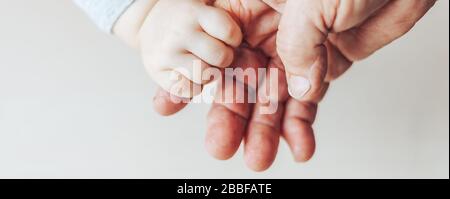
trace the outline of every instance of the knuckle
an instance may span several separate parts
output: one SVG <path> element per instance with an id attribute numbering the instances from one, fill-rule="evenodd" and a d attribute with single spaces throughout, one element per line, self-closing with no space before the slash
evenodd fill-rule
<path id="1" fill-rule="evenodd" d="M 223 24 L 223 33 L 224 39 L 226 39 L 228 41 L 233 42 L 233 39 L 234 41 L 237 35 L 235 34 L 236 30 L 235 26 L 231 22 L 227 22 L 229 23 Z"/>
<path id="2" fill-rule="evenodd" d="M 230 65 L 232 61 L 233 55 L 232 56 L 232 51 L 229 49 L 222 49 L 217 51 L 216 50 L 216 55 L 217 67 L 226 67 Z"/>

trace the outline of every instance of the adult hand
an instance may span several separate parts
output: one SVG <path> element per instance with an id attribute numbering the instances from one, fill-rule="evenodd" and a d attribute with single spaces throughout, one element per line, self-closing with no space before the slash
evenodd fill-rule
<path id="1" fill-rule="evenodd" d="M 273 78 L 267 78 L 259 89 L 264 89 L 271 86 L 277 86 L 279 91 L 272 99 L 276 99 L 275 103 L 278 107 L 274 114 L 263 114 L 258 111 L 266 104 L 259 101 L 255 104 L 234 102 L 234 100 L 247 95 L 248 89 L 242 93 L 237 92 L 234 99 L 216 99 L 208 116 L 206 142 L 206 147 L 210 154 L 218 159 L 227 159 L 233 156 L 244 139 L 244 154 L 247 165 L 253 170 L 260 171 L 267 169 L 273 162 L 277 152 L 280 136 L 284 137 L 293 152 L 295 160 L 302 162 L 309 160 L 313 155 L 315 148 L 315 143 L 312 126 L 317 112 L 317 104 L 326 92 L 324 88 L 321 95 L 316 97 L 316 101 L 298 101 L 288 96 L 284 68 L 276 52 L 276 34 L 280 15 L 274 10 L 260 1 L 248 0 L 217 0 L 216 5 L 229 11 L 242 25 L 245 35 L 246 46 L 238 50 L 237 56 L 232 66 L 243 67 L 247 66 L 260 67 L 270 67 L 278 71 L 277 84 L 266 80 Z M 154 99 L 155 109 L 163 115 L 169 115 L 177 112 L 187 105 L 182 103 L 174 103 L 167 92 L 160 90 Z M 218 93 L 224 93 L 234 89 L 245 81 L 238 81 L 223 86 L 224 82 L 219 86 Z M 276 73 L 269 73 L 268 76 L 274 76 Z M 234 103 L 225 103 L 230 101 Z"/>
<path id="2" fill-rule="evenodd" d="M 219 82 L 216 101 L 214 102 L 208 115 L 207 126 L 207 132 L 205 142 L 207 151 L 214 157 L 221 160 L 225 160 L 231 158 L 239 148 L 240 144 L 244 141 L 244 156 L 247 166 L 251 169 L 257 171 L 263 171 L 269 168 L 272 164 L 277 154 L 280 137 L 282 137 L 286 140 L 292 151 L 296 161 L 303 162 L 308 161 L 312 156 L 315 150 L 315 140 L 312 125 L 315 121 L 318 105 L 312 102 L 301 102 L 293 98 L 288 95 L 284 70 L 279 59 L 275 59 L 269 60 L 257 51 L 244 48 L 239 50 L 239 54 L 234 63 L 244 66 L 269 66 L 276 70 L 276 73 L 269 73 L 270 78 L 266 78 L 259 89 L 264 89 L 272 86 L 277 86 L 279 91 L 275 93 L 277 101 L 271 101 L 278 107 L 275 113 L 271 114 L 264 114 L 260 112 L 262 107 L 267 107 L 266 103 L 259 101 L 255 104 L 237 102 L 236 99 L 244 98 L 254 89 L 252 85 L 245 85 L 244 88 L 250 88 L 241 92 L 237 92 L 243 81 L 235 81 L 231 83 Z M 167 92 L 161 89 L 157 93 L 154 99 L 154 106 L 157 111 L 163 115 L 170 115 L 175 113 L 184 108 L 187 103 L 177 103 L 183 99 L 173 101 L 173 97 Z M 274 74 L 278 75 L 278 82 L 274 85 L 269 79 L 273 79 Z M 235 96 L 224 95 L 229 98 L 224 98 L 223 93 L 229 93 L 235 91 Z"/>
<path id="3" fill-rule="evenodd" d="M 280 24 L 277 39 L 277 50 L 285 66 L 287 74 L 290 94 L 295 98 L 301 100 L 307 100 L 321 91 L 324 85 L 324 81 L 330 81 L 342 75 L 354 62 L 365 58 L 409 31 L 434 4 L 437 0 L 263 0 L 283 14 Z M 328 67 L 324 67 L 319 63 L 328 58 Z"/>
<path id="4" fill-rule="evenodd" d="M 412 1 L 407 0 L 387 1 L 343 1 L 333 7 L 328 7 L 333 1 L 321 1 L 295 0 L 290 0 L 284 14 L 280 30 L 276 38 L 278 15 L 266 6 L 259 4 L 247 4 L 255 1 L 219 0 L 224 8 L 235 14 L 245 28 L 246 40 L 252 48 L 265 53 L 270 60 L 268 65 L 283 71 L 284 67 L 277 54 L 281 53 L 284 64 L 288 64 L 287 75 L 291 84 L 299 83 L 300 88 L 290 88 L 291 95 L 302 100 L 298 101 L 287 95 L 285 76 L 281 75 L 278 82 L 280 89 L 278 101 L 279 108 L 276 113 L 269 115 L 262 115 L 254 111 L 261 103 L 253 104 L 224 103 L 220 101 L 214 104 L 209 115 L 207 139 L 206 145 L 209 152 L 218 159 L 228 159 L 234 154 L 243 138 L 245 146 L 245 158 L 248 166 L 253 169 L 259 171 L 267 169 L 273 161 L 276 155 L 280 134 L 286 139 L 297 161 L 305 161 L 310 159 L 315 149 L 315 144 L 312 126 L 317 110 L 317 104 L 323 97 L 328 87 L 328 82 L 342 75 L 351 65 L 355 61 L 365 58 L 380 48 L 406 33 L 426 12 L 435 2 L 434 0 Z M 187 104 L 173 104 L 166 92 L 160 91 L 155 100 L 155 107 L 161 114 L 172 114 L 182 109 Z M 265 62 L 255 51 L 245 50 L 235 62 L 248 64 Z M 264 0 L 280 12 L 284 10 L 286 0 Z M 231 89 L 237 85 L 225 85 L 224 89 Z M 262 85 L 271 85 L 268 81 Z"/>

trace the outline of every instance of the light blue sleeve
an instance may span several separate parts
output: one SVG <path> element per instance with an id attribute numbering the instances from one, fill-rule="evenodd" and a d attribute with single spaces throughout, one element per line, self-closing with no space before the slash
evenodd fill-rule
<path id="1" fill-rule="evenodd" d="M 79 7 L 83 9 L 99 28 L 107 33 L 111 33 L 115 23 L 118 19 L 124 12 L 135 0 L 73 0 Z"/>

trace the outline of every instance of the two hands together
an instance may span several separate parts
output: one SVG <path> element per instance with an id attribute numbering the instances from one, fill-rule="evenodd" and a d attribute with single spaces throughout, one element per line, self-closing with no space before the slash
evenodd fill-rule
<path id="1" fill-rule="evenodd" d="M 328 90 L 330 82 L 343 74 L 354 62 L 365 58 L 409 31 L 415 24 L 434 4 L 437 0 L 181 0 L 137 0 L 122 16 L 114 27 L 114 34 L 131 46 L 139 49 L 145 65 L 151 76 L 161 88 L 154 98 L 154 107 L 161 115 L 173 115 L 188 105 L 188 100 L 201 93 L 202 86 L 212 81 L 197 78 L 192 75 L 194 61 L 198 61 L 202 72 L 207 73 L 208 69 L 214 68 L 223 71 L 228 67 L 242 68 L 255 67 L 265 67 L 269 72 L 262 77 L 255 77 L 262 82 L 254 85 L 247 79 L 237 79 L 231 82 L 219 80 L 216 98 L 209 113 L 207 123 L 206 148 L 211 155 L 218 159 L 229 159 L 234 155 L 242 142 L 244 146 L 244 156 L 248 167 L 256 171 L 263 171 L 270 167 L 276 156 L 280 137 L 284 138 L 290 147 L 296 161 L 301 162 L 309 161 L 315 150 L 315 140 L 312 126 L 316 117 L 318 105 Z M 236 100 L 247 97 L 248 93 L 277 87 L 277 92 L 268 95 L 270 103 L 276 104 L 277 109 L 271 114 L 260 113 L 260 108 L 267 105 L 267 100 L 262 97 L 257 97 L 255 103 Z M 236 91 L 241 85 L 245 85 L 243 92 Z M 179 75 L 175 82 L 172 77 L 174 73 Z M 222 95 L 228 91 L 235 95 Z M 276 82 L 271 80 L 275 76 Z"/>

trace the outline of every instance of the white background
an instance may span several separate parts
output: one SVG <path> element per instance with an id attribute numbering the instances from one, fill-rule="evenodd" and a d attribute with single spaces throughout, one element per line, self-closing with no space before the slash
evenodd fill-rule
<path id="1" fill-rule="evenodd" d="M 275 165 L 265 173 L 255 173 L 245 167 L 241 151 L 230 161 L 218 161 L 211 158 L 204 149 L 205 118 L 209 105 L 193 105 L 174 117 L 166 118 L 158 116 L 152 109 L 151 102 L 155 86 L 146 73 L 136 52 L 128 48 L 114 38 L 98 31 L 81 11 L 69 1 L 53 0 L 32 1 L 28 0 L 0 1 L 0 178 L 276 178 L 449 178 L 449 1 L 439 1 L 437 5 L 417 26 L 411 33 L 364 61 L 356 64 L 343 78 L 335 82 L 321 108 L 316 126 L 318 147 L 315 158 L 307 164 L 295 164 L 286 146 L 282 144 Z"/>

